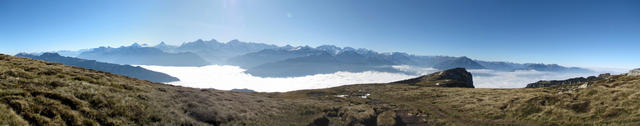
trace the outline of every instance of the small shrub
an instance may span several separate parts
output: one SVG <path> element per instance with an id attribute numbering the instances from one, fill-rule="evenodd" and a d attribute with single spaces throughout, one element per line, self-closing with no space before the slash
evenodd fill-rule
<path id="1" fill-rule="evenodd" d="M 91 78 L 84 76 L 76 76 L 78 77 L 74 77 L 73 80 L 79 81 L 83 81 L 91 83 L 95 83 L 95 80 Z"/>
<path id="2" fill-rule="evenodd" d="M 29 72 L 34 72 L 39 71 L 39 68 L 33 67 L 28 67 L 24 68 L 24 71 Z"/>
<path id="3" fill-rule="evenodd" d="M 40 72 L 38 72 L 38 75 L 44 75 L 51 76 L 55 75 L 60 72 L 61 71 L 59 71 L 52 69 L 48 69 Z"/>
<path id="4" fill-rule="evenodd" d="M 522 117 L 526 117 L 532 114 L 538 113 L 542 111 L 542 108 L 538 107 L 540 106 L 536 104 L 524 104 L 517 109 L 515 113 L 519 113 L 519 116 Z"/>
<path id="5" fill-rule="evenodd" d="M 586 101 L 582 101 L 584 102 L 578 102 L 569 104 L 567 107 L 571 110 L 575 111 L 576 112 L 582 113 L 587 112 L 590 110 L 590 102 Z"/>
<path id="6" fill-rule="evenodd" d="M 67 86 L 69 85 L 61 81 L 57 80 L 52 80 L 48 82 L 48 85 L 54 87 L 60 87 Z"/>
<path id="7" fill-rule="evenodd" d="M 9 70 L 8 70 L 4 72 L 3 73 L 3 74 L 14 77 L 22 78 L 31 79 L 35 78 L 36 77 L 24 71 L 17 70 L 11 69 Z"/>
<path id="8" fill-rule="evenodd" d="M 60 101 L 61 103 L 66 105 L 73 109 L 77 109 L 81 107 L 83 105 L 81 101 L 77 99 L 72 96 L 66 96 L 62 94 L 50 92 L 32 92 L 32 95 L 35 96 L 41 95 L 48 98 Z"/>

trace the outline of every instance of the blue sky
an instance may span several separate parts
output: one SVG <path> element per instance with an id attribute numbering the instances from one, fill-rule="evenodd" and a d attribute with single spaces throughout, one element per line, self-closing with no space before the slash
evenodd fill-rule
<path id="1" fill-rule="evenodd" d="M 587 0 L 315 0 L 181 0 L 9 0 L 0 0 L 0 53 L 9 53 L 60 50 L 69 50 L 107 46 L 115 46 L 128 45 L 135 42 L 154 44 L 164 41 L 170 44 L 177 44 L 198 39 L 228 41 L 234 39 L 280 45 L 309 45 L 314 46 L 328 44 L 365 48 L 386 52 L 397 51 L 423 55 L 467 56 L 476 59 L 502 61 L 542 63 L 556 63 L 570 66 L 627 68 L 640 67 L 640 0 L 603 0 L 599 1 Z"/>

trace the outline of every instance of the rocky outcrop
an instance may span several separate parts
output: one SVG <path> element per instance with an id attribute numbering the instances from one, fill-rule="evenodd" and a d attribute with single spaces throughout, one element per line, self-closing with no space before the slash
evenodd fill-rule
<path id="1" fill-rule="evenodd" d="M 455 69 L 451 69 L 434 73 L 416 78 L 394 82 L 392 83 L 398 83 L 414 85 L 424 86 L 428 86 L 451 87 L 457 87 L 470 88 L 474 88 L 472 77 L 471 73 L 467 72 L 465 68 L 453 68 Z"/>
<path id="2" fill-rule="evenodd" d="M 554 86 L 559 85 L 564 85 L 582 83 L 592 81 L 602 80 L 611 77 L 611 74 L 607 73 L 605 74 L 601 74 L 598 76 L 590 76 L 586 78 L 583 77 L 573 78 L 565 80 L 559 80 L 543 81 L 539 81 L 534 83 L 526 84 L 528 85 L 524 88 L 538 88 Z"/>
<path id="3" fill-rule="evenodd" d="M 632 70 L 630 70 L 630 72 L 626 75 L 631 76 L 640 76 L 640 68 Z"/>

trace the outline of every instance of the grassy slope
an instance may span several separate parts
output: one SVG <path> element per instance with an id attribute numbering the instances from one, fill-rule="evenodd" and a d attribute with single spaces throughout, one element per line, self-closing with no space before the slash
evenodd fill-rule
<path id="1" fill-rule="evenodd" d="M 57 124 L 76 125 L 213 125 L 219 124 L 264 125 L 323 125 L 327 123 L 337 125 L 353 124 L 376 125 L 412 124 L 421 125 L 483 125 L 506 124 L 526 125 L 573 124 L 583 125 L 602 124 L 614 124 L 637 125 L 640 119 L 640 91 L 640 77 L 616 76 L 609 79 L 592 82 L 589 88 L 576 88 L 581 84 L 535 89 L 481 89 L 426 87 L 414 86 L 403 84 L 369 84 L 344 86 L 325 89 L 296 91 L 283 93 L 245 93 L 177 87 L 138 80 L 112 74 L 22 58 L 0 55 L 0 114 L 0 125 L 22 125 L 26 124 L 43 125 Z M 345 97 L 336 97 L 336 95 L 349 95 Z"/>
<path id="2" fill-rule="evenodd" d="M 203 125 L 223 123 L 248 123 L 263 122 L 273 115 L 285 115 L 291 112 L 287 105 L 288 101 L 281 99 L 272 99 L 252 94 L 213 90 L 206 90 L 178 87 L 144 81 L 107 73 L 23 58 L 0 55 L 0 113 L 0 125 L 18 125 L 27 123 L 37 125 L 65 124 L 70 125 L 131 125 L 135 124 L 154 125 Z"/>

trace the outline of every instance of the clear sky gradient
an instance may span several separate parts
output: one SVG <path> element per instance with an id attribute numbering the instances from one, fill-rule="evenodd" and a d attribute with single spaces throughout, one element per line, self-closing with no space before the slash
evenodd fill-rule
<path id="1" fill-rule="evenodd" d="M 422 55 L 435 55 L 466 56 L 476 59 L 502 61 L 542 63 L 556 63 L 569 66 L 631 68 L 640 66 L 640 0 L 603 0 L 599 1 L 585 0 L 312 0 L 136 0 L 0 0 L 0 53 L 14 54 L 20 52 L 28 52 L 62 50 L 71 50 L 104 46 L 115 46 L 128 45 L 134 42 L 156 44 L 162 41 L 175 45 L 199 39 L 226 41 L 234 39 L 280 45 L 309 45 L 314 46 L 326 44 L 364 48 L 385 52 L 396 51 Z"/>

